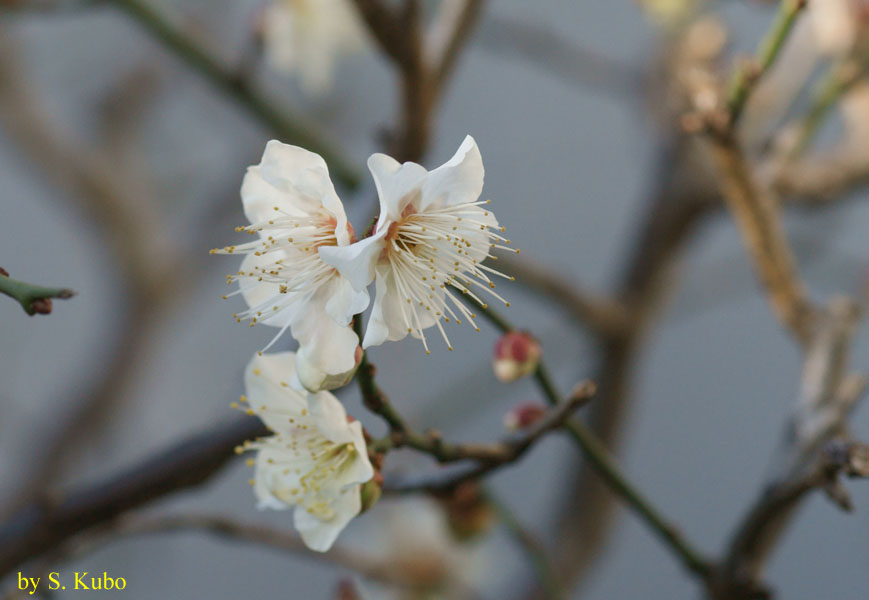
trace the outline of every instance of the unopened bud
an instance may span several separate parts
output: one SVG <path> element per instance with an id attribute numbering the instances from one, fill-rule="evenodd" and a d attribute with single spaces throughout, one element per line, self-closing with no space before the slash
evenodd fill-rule
<path id="1" fill-rule="evenodd" d="M 532 425 L 545 415 L 546 411 L 545 407 L 537 403 L 523 403 L 514 407 L 503 416 L 503 423 L 506 429 L 510 431 L 517 431 L 528 427 Z"/>
<path id="2" fill-rule="evenodd" d="M 499 380 L 505 382 L 511 382 L 534 373 L 538 365 L 542 352 L 540 345 L 535 338 L 526 332 L 512 331 L 501 336 L 496 343 L 494 348 L 493 365 L 494 373 Z"/>
<path id="3" fill-rule="evenodd" d="M 363 351 L 361 347 L 357 346 L 354 356 L 355 362 L 353 368 L 343 373 L 333 374 L 325 372 L 307 358 L 304 352 L 299 352 L 296 357 L 296 374 L 302 386 L 311 393 L 338 388 L 348 384 L 355 374 L 361 362 Z"/>
<path id="4" fill-rule="evenodd" d="M 52 311 L 52 303 L 51 299 L 47 298 L 39 298 L 32 301 L 30 305 L 30 308 L 33 314 L 50 314 Z"/>
<path id="5" fill-rule="evenodd" d="M 382 484 L 383 480 L 382 475 L 378 472 L 376 472 L 374 477 L 367 482 L 361 485 L 360 491 L 361 503 L 362 505 L 361 512 L 365 512 L 375 505 L 382 495 Z"/>
<path id="6" fill-rule="evenodd" d="M 450 495 L 441 499 L 443 504 L 451 531 L 457 539 L 466 540 L 488 531 L 494 522 L 496 516 L 492 507 L 482 493 L 479 485 L 475 482 L 466 482 L 457 487 Z"/>

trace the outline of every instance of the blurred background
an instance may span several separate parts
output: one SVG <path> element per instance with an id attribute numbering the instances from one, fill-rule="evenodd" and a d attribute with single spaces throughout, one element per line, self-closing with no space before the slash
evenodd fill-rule
<path id="1" fill-rule="evenodd" d="M 235 416 L 228 404 L 242 392 L 242 371 L 251 354 L 270 341 L 274 331 L 234 323 L 241 299 L 220 300 L 238 258 L 208 255 L 208 249 L 238 240 L 232 227 L 244 224 L 238 192 L 246 166 L 257 163 L 271 133 L 112 6 L 92 5 L 30 11 L 10 2 L 0 15 L 0 263 L 14 278 L 75 288 L 75 299 L 55 303 L 52 315 L 29 318 L 9 298 L 0 300 L 0 502 L 15 502 L 50 448 L 63 454 L 63 467 L 45 473 L 50 490 L 99 480 L 190 434 Z M 658 81 L 655 63 L 668 37 L 664 27 L 633 1 L 573 2 L 501 0 L 487 4 L 437 111 L 425 166 L 433 168 L 449 158 L 467 133 L 477 138 L 486 168 L 485 195 L 523 257 L 600 294 L 617 288 L 660 183 L 660 163 L 673 148 L 648 99 Z M 764 481 L 799 386 L 801 356 L 760 293 L 733 222 L 718 210 L 703 220 L 681 249 L 661 314 L 650 325 L 633 367 L 631 399 L 620 427 L 620 459 L 628 474 L 705 552 L 717 554 Z M 154 4 L 228 64 L 246 64 L 257 87 L 323 130 L 356 166 L 384 147 L 382 134 L 398 112 L 395 73 L 373 47 L 338 60 L 332 87 L 313 95 L 295 78 L 256 56 L 254 36 L 264 4 L 259 0 L 164 0 Z M 336 586 L 349 572 L 316 560 L 190 532 L 123 540 L 54 570 L 105 572 L 127 579 L 126 598 L 335 597 Z M 455 353 L 435 345 L 430 356 L 411 338 L 371 350 L 381 387 L 418 428 L 435 427 L 454 440 L 493 440 L 503 434 L 502 415 L 518 402 L 538 398 L 531 380 L 500 384 L 490 366 L 495 329 L 451 331 Z M 819 495 L 811 497 L 770 563 L 769 579 L 781 598 L 863 600 L 869 590 L 869 486 L 850 485 L 857 514 L 847 517 Z M 821 210 L 786 210 L 786 225 L 810 294 L 821 302 L 839 292 L 861 297 L 867 274 L 869 206 L 860 190 Z M 698 598 L 699 588 L 633 515 L 620 509 L 614 530 L 572 598 Z M 490 487 L 549 548 L 555 548 L 577 462 L 568 440 L 554 434 L 516 465 L 494 474 Z M 517 283 L 501 285 L 512 322 L 535 333 L 562 390 L 596 374 L 599 358 L 594 339 L 562 310 Z M 461 576 L 480 598 L 502 598 L 533 580 L 533 571 L 502 527 L 462 545 Z M 244 465 L 234 463 L 201 488 L 173 496 L 146 510 L 210 511 L 290 528 L 290 514 L 257 512 Z M 389 500 L 354 521 L 340 539 L 351 547 L 395 548 L 427 518 L 440 527 L 437 510 L 414 499 L 419 515 L 395 521 L 404 500 Z M 719 2 L 715 11 L 729 24 L 733 48 L 750 53 L 772 18 L 774 7 L 760 2 Z M 373 186 L 367 174 L 359 190 L 338 189 L 358 232 L 375 209 Z M 104 399 L 65 449 L 50 443 L 83 404 L 96 396 Z M 340 396 L 350 411 L 379 435 L 383 426 L 362 408 L 354 385 Z M 436 466 L 410 455 L 390 457 L 387 472 Z M 854 343 L 853 367 L 867 366 L 869 337 L 863 329 Z M 843 121 L 834 115 L 821 142 L 838 140 Z M 858 434 L 869 430 L 868 413 L 858 410 L 851 424 Z M 360 580 L 360 588 L 379 598 L 376 585 Z M 106 597 L 96 592 L 77 592 L 77 598 Z"/>

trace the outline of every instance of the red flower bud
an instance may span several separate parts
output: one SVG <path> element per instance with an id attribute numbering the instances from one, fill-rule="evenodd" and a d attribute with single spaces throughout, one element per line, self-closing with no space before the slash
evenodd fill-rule
<path id="1" fill-rule="evenodd" d="M 533 373 L 536 369 L 542 354 L 541 346 L 532 335 L 526 332 L 512 331 L 501 336 L 496 343 L 494 348 L 493 365 L 494 373 L 499 380 L 505 382 L 511 382 Z"/>
<path id="2" fill-rule="evenodd" d="M 504 415 L 503 422 L 505 427 L 511 431 L 517 431 L 528 427 L 532 425 L 545 415 L 546 411 L 545 407 L 537 403 L 524 403 L 516 406 Z"/>

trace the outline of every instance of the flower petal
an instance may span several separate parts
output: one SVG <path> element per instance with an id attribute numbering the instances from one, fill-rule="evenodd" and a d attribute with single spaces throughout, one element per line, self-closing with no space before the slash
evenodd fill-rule
<path id="1" fill-rule="evenodd" d="M 482 192 L 484 181 L 484 169 L 481 154 L 473 138 L 468 135 L 452 158 L 444 164 L 429 173 L 422 186 L 419 210 L 424 211 L 429 208 L 436 208 L 477 201 Z"/>
<path id="2" fill-rule="evenodd" d="M 385 238 L 389 229 L 384 228 L 373 235 L 350 245 L 342 247 L 330 246 L 323 246 L 318 249 L 319 255 L 323 261 L 337 269 L 342 276 L 347 278 L 356 291 L 361 292 L 371 283 L 375 276 L 375 266 L 382 250 L 385 246 Z"/>
<path id="3" fill-rule="evenodd" d="M 320 552 L 326 552 L 331 548 L 340 533 L 347 525 L 361 511 L 361 502 L 359 485 L 340 491 L 337 496 L 330 504 L 335 513 L 330 520 L 322 520 L 307 511 L 302 505 L 298 506 L 294 512 L 294 525 L 306 545 L 312 550 Z"/>
<path id="4" fill-rule="evenodd" d="M 310 215 L 326 207 L 337 219 L 343 216 L 343 209 L 336 215 L 333 208 L 340 203 L 331 181 L 325 161 L 318 155 L 302 148 L 271 140 L 267 144 L 260 163 L 249 168 L 242 184 L 241 193 L 245 214 L 251 223 L 262 222 L 274 216 L 276 207 L 283 212 L 295 215 Z"/>
<path id="5" fill-rule="evenodd" d="M 354 315 L 361 313 L 366 309 L 370 301 L 368 290 L 355 291 L 349 280 L 344 277 L 336 277 L 330 284 L 329 296 L 325 308 L 327 313 L 338 323 L 344 325 L 349 325 Z"/>
<path id="6" fill-rule="evenodd" d="M 278 433 L 292 433 L 288 421 L 284 417 L 298 414 L 307 407 L 306 396 L 290 388 L 288 383 L 295 373 L 295 354 L 291 352 L 270 354 L 262 354 L 256 353 L 247 365 L 244 376 L 246 393 L 250 406 L 270 429 Z"/>
<path id="7" fill-rule="evenodd" d="M 399 220 L 404 210 L 416 194 L 428 174 L 425 168 L 418 164 L 411 162 L 400 164 L 394 159 L 384 154 L 376 153 L 369 157 L 367 164 L 375 182 L 380 204 L 380 216 L 378 220 L 376 230 L 385 229 L 388 222 Z"/>

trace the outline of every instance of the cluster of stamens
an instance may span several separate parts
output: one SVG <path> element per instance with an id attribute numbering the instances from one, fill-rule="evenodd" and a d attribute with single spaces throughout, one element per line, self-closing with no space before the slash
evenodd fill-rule
<path id="1" fill-rule="evenodd" d="M 336 443 L 326 438 L 317 428 L 307 410 L 303 409 L 297 415 L 287 411 L 278 411 L 261 406 L 257 409 L 246 406 L 249 400 L 242 395 L 239 403 L 233 403 L 231 407 L 243 410 L 248 414 L 262 414 L 268 410 L 287 419 L 290 427 L 287 431 L 249 441 L 235 448 L 235 453 L 241 454 L 247 451 L 269 451 L 271 456 L 265 460 L 278 477 L 269 478 L 269 490 L 276 498 L 289 505 L 299 505 L 320 520 L 328 520 L 334 517 L 335 513 L 327 496 L 322 493 L 324 485 L 336 478 L 358 455 L 353 443 Z M 248 458 L 247 466 L 255 466 L 255 460 Z M 281 387 L 288 387 L 283 381 Z"/>
<path id="2" fill-rule="evenodd" d="M 421 315 L 427 312 L 436 316 L 435 323 L 449 350 L 453 349 L 440 320 L 461 324 L 464 317 L 477 332 L 476 317 L 452 292 L 450 288 L 470 297 L 485 309 L 488 305 L 474 292 L 480 288 L 509 307 L 508 302 L 493 290 L 496 286 L 489 274 L 511 280 L 515 279 L 481 263 L 486 259 L 498 259 L 490 253 L 496 248 L 516 253 L 519 249 L 509 248 L 510 241 L 491 229 L 489 212 L 479 207 L 487 200 L 419 212 L 410 212 L 392 225 L 386 239 L 387 243 L 386 252 L 392 275 L 400 295 L 404 301 L 398 304 L 409 334 L 414 333 L 422 340 L 426 353 L 430 353 L 423 330 Z M 502 234 L 506 228 L 500 227 L 498 231 Z"/>
<path id="3" fill-rule="evenodd" d="M 251 242 L 211 250 L 211 254 L 251 254 L 269 259 L 247 271 L 241 270 L 226 277 L 227 285 L 246 279 L 275 284 L 279 292 L 267 300 L 242 312 L 232 315 L 238 322 L 249 321 L 251 326 L 296 302 L 304 295 L 310 294 L 336 274 L 335 269 L 320 259 L 317 249 L 321 246 L 337 246 L 335 219 L 327 214 L 298 216 L 281 211 L 278 207 L 274 207 L 275 214 L 273 218 L 246 226 L 236 227 L 236 231 L 246 233 L 257 238 Z M 223 296 L 224 300 L 242 292 L 238 289 Z"/>

